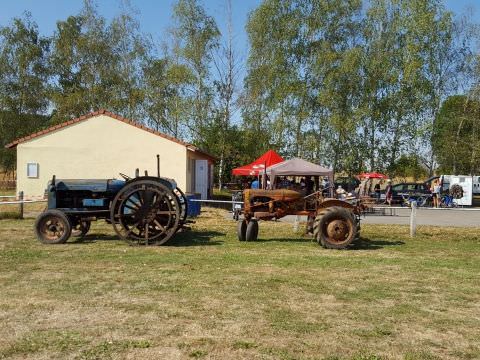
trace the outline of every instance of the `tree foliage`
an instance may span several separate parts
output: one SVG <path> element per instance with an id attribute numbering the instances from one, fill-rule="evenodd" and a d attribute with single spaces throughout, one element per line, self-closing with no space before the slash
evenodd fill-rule
<path id="1" fill-rule="evenodd" d="M 459 17 L 446 10 L 441 0 L 264 0 L 249 14 L 245 29 L 248 36 L 249 50 L 245 65 L 235 51 L 235 37 L 232 24 L 232 0 L 226 0 L 225 31 L 199 0 L 177 0 L 173 6 L 172 24 L 161 45 L 153 43 L 151 35 L 142 33 L 134 11 L 126 5 L 117 16 L 108 20 L 97 11 L 94 0 L 85 0 L 80 12 L 59 21 L 52 37 L 41 36 L 35 23 L 28 14 L 0 29 L 0 127 L 2 144 L 54 122 L 60 122 L 102 107 L 142 122 L 158 130 L 193 143 L 219 156 L 217 178 L 220 183 L 227 181 L 231 168 L 249 162 L 271 147 L 287 157 L 297 156 L 330 166 L 336 171 L 351 174 L 369 170 L 384 171 L 399 175 L 432 173 L 438 165 L 444 171 L 472 173 L 477 171 L 479 130 L 476 122 L 480 75 L 474 44 L 478 38 L 475 25 L 466 17 Z M 11 170 L 14 165 L 14 153 L 0 149 L 0 166 Z M 451 143 L 456 146 L 455 151 L 449 151 Z M 451 97 L 462 92 L 466 97 Z"/>
<path id="2" fill-rule="evenodd" d="M 172 50 L 181 65 L 186 66 L 192 78 L 188 88 L 188 105 L 189 109 L 187 125 L 191 132 L 192 140 L 196 143 L 202 145 L 205 133 L 212 118 L 213 102 L 213 86 L 210 69 L 214 51 L 218 46 L 220 34 L 214 18 L 207 14 L 205 10 L 197 0 L 180 0 L 175 4 L 173 13 L 175 24 L 172 32 L 174 39 L 174 46 Z"/>
<path id="3" fill-rule="evenodd" d="M 437 116 L 434 123 L 433 140 L 433 147 L 437 156 L 441 171 L 445 173 L 458 174 L 478 174 L 480 170 L 480 153 L 478 149 L 480 148 L 480 103 L 477 101 L 466 96 L 452 96 L 443 103 Z"/>
<path id="4" fill-rule="evenodd" d="M 17 138 L 37 130 L 46 124 L 45 117 L 40 116 L 46 112 L 48 105 L 48 80 L 49 74 L 48 67 L 49 39 L 39 35 L 38 27 L 32 19 L 30 14 L 26 13 L 23 18 L 14 18 L 10 26 L 0 27 L 0 168 L 11 174 L 15 168 L 15 152 L 5 149 L 3 146 Z"/>
<path id="5" fill-rule="evenodd" d="M 336 170 L 354 173 L 363 170 L 397 171 L 401 158 L 417 152 L 419 161 L 431 171 L 435 168 L 436 157 L 432 147 L 432 126 L 442 102 L 450 95 L 459 90 L 460 80 L 468 77 L 471 51 L 469 25 L 463 20 L 455 20 L 439 0 L 375 0 L 367 2 L 354 0 L 343 1 L 291 0 L 287 1 L 265 0 L 249 17 L 247 28 L 251 47 L 245 84 L 247 104 L 244 109 L 245 128 L 267 129 L 269 143 L 288 156 L 303 156 L 331 166 Z"/>
<path id="6" fill-rule="evenodd" d="M 99 108 L 106 108 L 130 117 L 140 117 L 144 96 L 142 83 L 143 79 L 142 67 L 148 51 L 148 43 L 139 32 L 138 22 L 125 12 L 108 23 L 106 19 L 98 14 L 92 2 L 86 1 L 83 9 L 78 15 L 70 16 L 64 21 L 59 21 L 53 39 L 50 62 L 52 74 L 53 90 L 51 94 L 51 101 L 55 109 L 54 120 L 59 121 L 79 116 Z"/>

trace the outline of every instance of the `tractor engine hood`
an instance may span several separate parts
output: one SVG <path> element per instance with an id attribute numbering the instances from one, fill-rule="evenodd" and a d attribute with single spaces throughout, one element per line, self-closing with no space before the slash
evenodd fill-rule
<path id="1" fill-rule="evenodd" d="M 272 190 L 252 189 L 248 189 L 244 191 L 245 199 L 251 199 L 257 197 L 267 197 L 273 200 L 282 201 L 291 201 L 299 199 L 303 197 L 301 193 L 293 190 L 281 189 Z"/>

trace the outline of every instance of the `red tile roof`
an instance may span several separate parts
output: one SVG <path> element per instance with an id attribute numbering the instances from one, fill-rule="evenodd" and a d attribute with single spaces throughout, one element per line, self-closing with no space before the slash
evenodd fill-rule
<path id="1" fill-rule="evenodd" d="M 100 110 L 83 115 L 79 117 L 48 128 L 15 140 L 4 147 L 7 148 L 14 148 L 19 144 L 29 140 L 49 133 L 76 123 L 101 115 L 105 115 L 151 133 L 184 146 L 190 151 L 197 152 L 214 161 L 216 160 L 216 157 L 200 149 L 192 144 L 185 142 L 173 137 L 149 128 L 134 121 L 113 113 L 104 109 L 100 109 Z"/>

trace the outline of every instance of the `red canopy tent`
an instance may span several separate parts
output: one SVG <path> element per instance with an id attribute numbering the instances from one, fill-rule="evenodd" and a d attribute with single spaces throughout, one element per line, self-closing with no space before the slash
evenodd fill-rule
<path id="1" fill-rule="evenodd" d="M 378 179 L 388 179 L 388 176 L 377 172 L 372 172 L 368 173 L 363 173 L 359 175 L 357 176 L 361 178 Z"/>
<path id="2" fill-rule="evenodd" d="M 257 176 L 261 171 L 263 174 L 264 167 L 268 168 L 269 166 L 285 161 L 279 154 L 272 150 L 269 150 L 264 154 L 253 162 L 247 165 L 233 169 L 232 172 L 233 175 L 242 176 Z"/>

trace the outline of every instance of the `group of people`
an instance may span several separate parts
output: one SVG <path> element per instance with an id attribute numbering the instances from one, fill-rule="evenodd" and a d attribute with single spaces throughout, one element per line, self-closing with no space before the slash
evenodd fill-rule
<path id="1" fill-rule="evenodd" d="M 370 196 L 372 193 L 372 187 L 373 183 L 372 179 L 367 178 L 362 180 L 359 186 L 355 189 L 355 193 L 351 196 L 355 195 L 359 197 L 364 196 Z M 390 205 L 392 204 L 393 194 L 393 189 L 391 179 L 386 179 L 385 195 L 386 203 Z M 381 197 L 381 188 L 384 183 L 383 178 L 373 186 L 373 193 L 375 193 L 375 197 L 378 203 Z M 341 199 L 345 199 L 348 195 L 347 190 L 346 192 L 340 184 L 336 190 L 337 198 Z"/>
<path id="2" fill-rule="evenodd" d="M 373 192 L 378 203 L 381 197 L 381 190 L 386 180 L 385 195 L 385 199 L 388 204 L 391 205 L 393 196 L 393 192 L 392 183 L 390 179 L 385 180 L 380 178 L 374 185 L 374 178 L 364 178 L 360 183 L 356 191 L 356 192 L 359 197 L 366 196 L 364 197 L 370 196 Z"/>
<path id="3" fill-rule="evenodd" d="M 432 181 L 430 189 L 432 196 L 433 207 L 440 207 L 441 197 L 442 183 L 440 179 L 435 179 L 437 180 Z M 392 206 L 393 194 L 393 190 L 392 181 L 389 179 L 386 180 L 385 195 L 385 200 L 388 205 Z M 370 183 L 370 188 L 365 185 L 370 181 L 367 179 L 360 184 L 359 189 L 359 195 L 369 196 L 372 192 L 371 191 L 371 180 Z M 377 202 L 379 202 L 381 197 L 381 187 L 384 183 L 383 178 L 374 185 L 374 191 Z M 369 190 L 365 190 L 367 187 Z"/>
<path id="4" fill-rule="evenodd" d="M 358 196 L 369 196 L 371 195 L 373 191 L 379 200 L 381 191 L 381 187 L 384 183 L 384 179 L 379 179 L 379 180 L 374 186 L 374 179 L 372 178 L 364 178 L 360 183 L 357 190 Z M 387 181 L 387 187 L 391 184 L 391 180 L 387 178 L 386 183 Z"/>
<path id="5" fill-rule="evenodd" d="M 380 179 L 376 182 L 371 178 L 364 178 L 353 194 L 349 193 L 339 185 L 335 192 L 338 199 L 347 199 L 349 195 L 358 197 L 369 196 L 374 192 L 377 202 L 380 202 L 382 191 L 382 186 L 386 183 L 384 191 L 386 204 L 392 206 L 393 194 L 393 185 L 391 179 Z M 311 176 L 302 177 L 299 182 L 286 176 L 275 178 L 275 184 L 272 185 L 268 177 L 266 179 L 266 189 L 288 189 L 302 192 L 308 195 L 319 190 L 326 190 L 330 189 L 329 178 L 321 178 L 314 181 Z M 432 181 L 430 190 L 432 195 L 433 207 L 439 207 L 441 202 L 441 195 L 442 183 L 440 179 Z M 244 188 L 258 189 L 262 188 L 261 178 L 256 177 L 252 179 L 250 183 L 244 184 Z"/>
<path id="6" fill-rule="evenodd" d="M 302 177 L 299 182 L 294 181 L 290 180 L 286 176 L 278 180 L 276 188 L 279 189 L 289 189 L 297 191 L 305 192 L 306 195 L 311 194 L 313 191 L 315 183 L 314 182 L 310 176 L 306 177 Z"/>
<path id="7" fill-rule="evenodd" d="M 286 176 L 281 177 L 276 177 L 274 186 L 273 187 L 268 176 L 266 179 L 266 189 L 286 189 L 298 191 L 305 193 L 305 195 L 309 195 L 315 191 L 315 189 L 320 190 L 327 189 L 331 186 L 327 178 L 322 178 L 318 181 L 314 180 L 311 176 L 302 177 L 299 181 L 294 178 L 292 179 Z M 262 189 L 262 179 L 257 177 L 252 179 L 248 187 L 252 189 Z"/>

